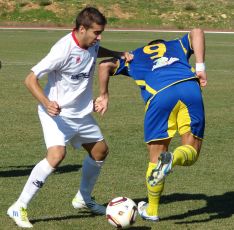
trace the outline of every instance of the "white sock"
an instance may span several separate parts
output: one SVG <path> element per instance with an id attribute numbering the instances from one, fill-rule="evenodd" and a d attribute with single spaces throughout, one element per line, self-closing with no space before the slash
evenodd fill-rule
<path id="1" fill-rule="evenodd" d="M 104 161 L 96 161 L 91 158 L 91 157 L 88 156 L 84 159 L 83 164 L 82 171 L 82 175 L 80 187 L 80 192 L 78 191 L 77 195 L 79 196 L 81 195 L 85 201 L 90 201 L 91 199 L 91 194 L 93 190 L 95 184 L 97 180 L 101 170 L 102 164 L 103 166 Z"/>
<path id="2" fill-rule="evenodd" d="M 32 170 L 30 175 L 24 187 L 22 192 L 17 201 L 17 203 L 20 203 L 26 209 L 28 204 L 34 196 L 43 185 L 46 179 L 55 169 L 52 167 L 51 167 L 46 158 L 45 158 L 36 165 L 35 166 Z"/>

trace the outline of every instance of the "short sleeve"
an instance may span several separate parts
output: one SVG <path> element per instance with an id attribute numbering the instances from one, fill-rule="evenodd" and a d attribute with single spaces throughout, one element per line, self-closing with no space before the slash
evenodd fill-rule
<path id="1" fill-rule="evenodd" d="M 129 76 L 128 65 L 130 64 L 128 63 L 123 59 L 118 59 L 118 65 L 116 69 L 115 70 L 113 75 L 121 75 L 119 74 Z"/>
<path id="2" fill-rule="evenodd" d="M 186 34 L 180 39 L 179 40 L 184 51 L 186 56 L 189 58 L 191 55 L 192 53 L 193 55 L 193 51 L 191 43 L 190 34 L 188 33 Z"/>
<path id="3" fill-rule="evenodd" d="M 54 45 L 51 49 L 50 51 L 38 64 L 31 68 L 31 69 L 37 77 L 38 79 L 42 77 L 46 74 L 60 68 L 65 58 L 64 50 L 60 47 L 56 45 Z"/>

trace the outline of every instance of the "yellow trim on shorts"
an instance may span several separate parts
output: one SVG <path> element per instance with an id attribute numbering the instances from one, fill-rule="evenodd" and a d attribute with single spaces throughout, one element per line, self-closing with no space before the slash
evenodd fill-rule
<path id="1" fill-rule="evenodd" d="M 155 141 L 165 140 L 173 138 L 175 136 L 168 136 L 170 137 L 163 138 L 153 139 L 149 141 L 145 142 L 145 143 L 149 144 L 148 143 Z M 201 138 L 195 135 L 190 131 L 191 134 L 196 138 L 200 140 L 203 140 L 203 138 Z M 184 133 L 179 135 L 182 136 L 184 134 L 186 133 Z"/>
<path id="2" fill-rule="evenodd" d="M 117 62 L 117 66 L 114 70 L 113 76 L 114 75 L 115 75 L 120 65 L 120 61 L 118 59 Z"/>
<path id="3" fill-rule="evenodd" d="M 179 100 L 171 112 L 168 121 L 168 136 L 174 136 L 177 130 L 178 130 L 179 134 L 181 135 L 187 132 L 191 132 L 191 125 L 190 127 L 191 121 L 190 114 L 189 114 L 187 106 L 181 101 Z"/>
<path id="4" fill-rule="evenodd" d="M 148 141 L 144 143 L 149 143 L 154 141 L 158 141 L 162 140 L 171 139 L 173 137 L 165 137 L 167 138 L 163 138 L 153 139 L 149 141 Z"/>
<path id="5" fill-rule="evenodd" d="M 202 140 L 204 139 L 195 135 L 191 132 L 192 135 L 196 138 L 200 140 Z"/>
<path id="6" fill-rule="evenodd" d="M 181 133 L 191 132 L 191 119 L 187 106 L 181 101 L 179 101 L 180 105 L 179 111 L 177 115 L 177 119 L 178 131 L 181 136 L 183 134 Z"/>

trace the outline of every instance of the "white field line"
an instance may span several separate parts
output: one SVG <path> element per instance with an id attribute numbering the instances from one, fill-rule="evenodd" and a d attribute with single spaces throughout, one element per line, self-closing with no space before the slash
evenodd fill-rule
<path id="1" fill-rule="evenodd" d="M 107 29 L 104 31 L 113 32 L 160 32 L 167 33 L 167 32 L 171 33 L 188 32 L 191 30 L 161 30 L 145 29 L 147 30 L 141 29 Z M 69 28 L 61 28 L 57 27 L 53 28 L 47 27 L 1 27 L 0 25 L 0 30 L 40 30 L 57 31 L 70 31 L 73 29 Z M 206 31 L 205 29 L 205 33 L 216 34 L 234 34 L 234 31 Z"/>

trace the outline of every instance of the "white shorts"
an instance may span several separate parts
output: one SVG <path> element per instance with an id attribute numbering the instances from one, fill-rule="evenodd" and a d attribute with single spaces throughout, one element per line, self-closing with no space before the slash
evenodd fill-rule
<path id="1" fill-rule="evenodd" d="M 79 148 L 82 144 L 89 143 L 93 143 L 101 141 L 104 139 L 99 127 L 94 119 L 91 114 L 88 115 L 83 118 L 69 118 L 61 116 L 57 116 L 53 117 L 50 116 L 39 106 L 38 112 L 42 127 L 45 141 L 47 149 L 50 147 L 59 145 L 61 146 L 65 146 L 69 143 L 75 148 Z"/>

